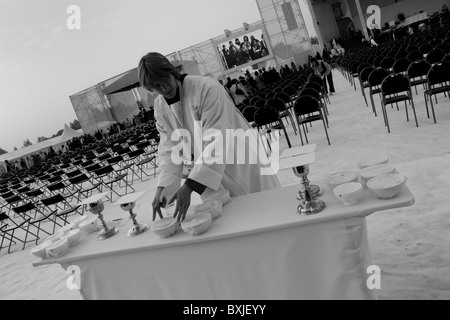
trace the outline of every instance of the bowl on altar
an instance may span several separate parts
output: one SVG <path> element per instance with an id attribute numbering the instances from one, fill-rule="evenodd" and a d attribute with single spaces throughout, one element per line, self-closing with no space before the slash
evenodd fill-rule
<path id="1" fill-rule="evenodd" d="M 221 201 L 223 205 L 227 204 L 231 199 L 230 192 L 226 189 L 220 189 L 216 191 L 215 190 L 202 194 L 201 198 L 204 204 L 205 203 L 211 201 L 218 200 L 216 201 Z"/>
<path id="2" fill-rule="evenodd" d="M 49 245 L 46 249 L 48 256 L 54 257 L 58 257 L 66 253 L 69 249 L 69 243 L 68 239 L 61 239 Z"/>
<path id="3" fill-rule="evenodd" d="M 195 215 L 203 212 L 209 212 L 211 215 L 213 220 L 217 219 L 218 218 L 222 215 L 222 202 L 218 200 L 211 200 L 195 207 L 194 211 Z"/>
<path id="4" fill-rule="evenodd" d="M 406 181 L 406 177 L 400 174 L 381 174 L 371 179 L 367 182 L 367 186 L 372 193 L 378 198 L 383 199 L 389 199 L 394 197 L 399 194 L 402 188 Z"/>
<path id="5" fill-rule="evenodd" d="M 76 218 L 71 224 L 73 227 L 73 229 L 79 228 L 79 224 L 85 220 L 89 218 L 88 215 L 83 215 L 81 216 Z"/>
<path id="6" fill-rule="evenodd" d="M 79 229 L 88 233 L 92 233 L 92 232 L 96 231 L 98 223 L 98 218 L 96 217 L 92 217 L 82 221 L 79 225 Z"/>
<path id="7" fill-rule="evenodd" d="M 336 187 L 342 184 L 352 182 L 358 182 L 358 177 L 359 179 L 358 173 L 353 171 L 344 171 L 336 173 L 335 173 L 330 176 L 326 181 L 327 186 L 332 190 Z"/>
<path id="8" fill-rule="evenodd" d="M 211 213 L 207 212 L 200 212 L 202 213 L 195 214 L 193 217 L 186 220 L 181 223 L 181 227 L 183 231 L 191 235 L 197 235 L 201 234 L 205 232 L 211 227 L 212 221 L 212 217 Z"/>
<path id="9" fill-rule="evenodd" d="M 162 239 L 167 238 L 175 234 L 179 227 L 179 222 L 175 219 L 171 217 L 168 217 L 164 218 L 154 222 L 152 226 L 150 228 L 153 233 L 159 238 Z"/>
<path id="10" fill-rule="evenodd" d="M 360 175 L 362 179 L 365 183 L 371 179 L 381 174 L 389 174 L 394 173 L 395 169 L 394 165 L 388 164 L 380 164 L 371 166 L 365 168 L 360 171 Z"/>
<path id="11" fill-rule="evenodd" d="M 60 238 L 62 234 L 63 233 L 57 232 L 53 233 L 55 234 L 48 236 L 49 237 L 45 238 L 45 241 L 51 241 L 52 243 L 57 241 L 61 239 Z"/>
<path id="12" fill-rule="evenodd" d="M 36 246 L 31 250 L 31 254 L 39 258 L 44 259 L 47 257 L 47 247 L 51 245 L 52 243 L 52 241 L 47 240 Z"/>
<path id="13" fill-rule="evenodd" d="M 71 247 L 77 244 L 81 238 L 82 232 L 80 229 L 75 229 L 67 232 L 61 236 L 61 239 L 67 239 L 69 242 L 69 246 Z"/>
<path id="14" fill-rule="evenodd" d="M 339 201 L 345 205 L 350 205 L 357 204 L 364 194 L 364 190 L 362 184 L 358 182 L 348 182 L 350 183 L 345 183 L 338 186 L 333 189 L 333 192 L 335 196 Z"/>

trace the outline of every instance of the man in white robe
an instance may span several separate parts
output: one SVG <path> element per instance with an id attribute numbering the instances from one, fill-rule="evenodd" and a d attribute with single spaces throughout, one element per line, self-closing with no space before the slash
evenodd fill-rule
<path id="1" fill-rule="evenodd" d="M 174 155 L 181 149 L 179 140 L 171 141 L 172 134 L 178 129 L 186 129 L 190 138 L 184 145 L 185 150 L 193 150 L 191 154 L 183 154 L 184 159 L 191 160 L 193 154 L 197 156 L 194 160 L 194 165 L 185 183 L 195 191 L 199 190 L 201 195 L 222 188 L 228 189 L 231 197 L 281 187 L 274 171 L 272 175 L 262 175 L 260 163 L 249 164 L 251 158 L 246 156 L 246 163 L 238 163 L 239 154 L 245 151 L 236 143 L 233 148 L 230 141 L 225 141 L 227 136 L 227 129 L 242 129 L 243 134 L 256 133 L 238 110 L 221 85 L 216 80 L 199 76 L 186 76 L 182 83 L 179 101 L 169 105 L 163 95 L 159 95 L 155 100 L 155 117 L 158 130 L 160 134 L 158 187 L 167 187 L 173 183 L 177 183 L 182 176 L 183 164 L 174 163 Z M 208 129 L 215 129 L 222 134 L 223 140 L 200 141 L 205 139 Z M 212 163 L 213 154 L 207 150 L 224 150 L 221 163 Z M 247 155 L 252 146 L 246 143 Z M 230 158 L 232 147 L 234 151 L 234 156 Z M 195 134 L 202 130 L 201 136 Z M 265 153 L 260 150 L 259 155 Z M 254 148 L 252 152 L 258 152 Z"/>
<path id="2" fill-rule="evenodd" d="M 179 221 L 184 221 L 191 199 L 191 194 L 195 191 L 203 197 L 222 188 L 227 189 L 231 196 L 241 195 L 281 187 L 272 167 L 273 161 L 277 171 L 278 155 L 271 156 L 271 162 L 266 162 L 265 152 L 257 142 L 256 133 L 235 106 L 232 100 L 218 81 L 206 77 L 181 75 L 178 69 L 163 55 L 157 52 L 150 52 L 140 59 L 138 73 L 140 84 L 149 91 L 159 94 L 154 103 L 154 112 L 157 128 L 160 134 L 158 187 L 153 202 L 153 221 L 157 215 L 162 218 L 161 208 L 176 198 L 174 217 Z M 182 158 L 194 161 L 194 165 L 186 177 L 184 184 L 178 188 L 183 176 L 183 163 Z M 235 145 L 235 135 L 243 143 Z M 252 142 L 244 143 L 247 135 Z M 270 168 L 263 168 L 261 163 L 266 163 Z M 228 136 L 231 130 L 233 139 Z"/>

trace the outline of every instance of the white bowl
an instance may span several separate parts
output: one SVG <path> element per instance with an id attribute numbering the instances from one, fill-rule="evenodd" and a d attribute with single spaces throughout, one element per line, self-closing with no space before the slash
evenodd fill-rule
<path id="1" fill-rule="evenodd" d="M 406 181 L 405 175 L 397 174 L 383 174 L 375 177 L 371 179 L 367 182 L 367 186 L 373 193 L 377 197 L 381 199 L 388 199 L 394 197 L 398 195 Z"/>
<path id="2" fill-rule="evenodd" d="M 34 247 L 31 251 L 31 253 L 35 256 L 39 258 L 44 259 L 47 257 L 47 247 L 51 245 L 53 241 L 49 241 L 47 240 Z"/>
<path id="3" fill-rule="evenodd" d="M 54 257 L 58 257 L 66 253 L 69 249 L 69 243 L 68 239 L 61 239 L 55 242 L 54 242 L 47 247 L 46 251 L 49 256 Z"/>
<path id="4" fill-rule="evenodd" d="M 51 241 L 52 243 L 57 241 L 61 239 L 60 238 L 62 234 L 59 232 L 55 232 L 54 234 L 46 238 L 45 241 Z"/>
<path id="5" fill-rule="evenodd" d="M 171 236 L 176 233 L 179 227 L 179 222 L 171 217 L 167 217 L 160 220 L 155 221 L 151 226 L 150 228 L 153 233 L 159 238 L 163 239 Z"/>
<path id="6" fill-rule="evenodd" d="M 394 172 L 395 171 L 395 167 L 393 165 L 389 164 L 380 164 L 378 165 L 370 166 L 365 168 L 360 171 L 360 175 L 363 181 L 367 183 L 367 181 L 381 174 L 389 174 Z"/>
<path id="7" fill-rule="evenodd" d="M 388 163 L 389 159 L 389 157 L 385 154 L 377 154 L 375 155 L 365 156 L 361 158 L 358 164 L 361 169 L 371 166 L 375 165 Z"/>
<path id="8" fill-rule="evenodd" d="M 204 204 L 205 202 L 217 200 L 222 202 L 222 206 L 228 203 L 231 199 L 231 197 L 229 191 L 225 189 L 219 189 L 221 190 L 207 192 L 201 195 L 201 198 Z"/>
<path id="9" fill-rule="evenodd" d="M 84 215 L 79 217 L 78 217 L 70 224 L 74 227 L 72 228 L 75 229 L 79 228 L 79 224 L 85 220 L 88 219 L 88 215 Z"/>
<path id="10" fill-rule="evenodd" d="M 82 233 L 83 232 L 79 229 L 75 229 L 67 232 L 61 236 L 61 239 L 67 239 L 69 242 L 69 246 L 71 247 L 77 244 L 81 237 Z"/>
<path id="11" fill-rule="evenodd" d="M 358 203 L 361 198 L 364 194 L 364 192 L 362 184 L 358 182 L 350 182 L 348 183 L 342 184 L 334 188 L 333 192 L 336 198 L 345 205 L 352 205 Z"/>
<path id="12" fill-rule="evenodd" d="M 357 172 L 351 171 L 342 171 L 344 172 L 339 172 L 331 175 L 327 180 L 326 183 L 331 190 L 332 190 L 336 187 L 342 184 L 352 182 L 357 182 L 359 177 Z"/>
<path id="13" fill-rule="evenodd" d="M 180 227 L 184 230 L 183 231 L 191 235 L 198 235 L 203 233 L 207 231 L 210 227 L 212 223 L 212 217 L 210 213 L 208 212 L 202 212 L 197 214 L 191 218 L 182 222 Z"/>
<path id="14" fill-rule="evenodd" d="M 98 223 L 98 218 L 96 217 L 92 217 L 90 218 L 85 220 L 80 223 L 78 227 L 79 227 L 79 229 L 88 233 L 92 233 L 92 232 L 96 231 Z"/>
<path id="15" fill-rule="evenodd" d="M 63 235 L 70 231 L 74 229 L 74 226 L 72 224 L 68 224 L 64 226 L 57 230 L 57 232 L 61 234 L 62 235 Z"/>
<path id="16" fill-rule="evenodd" d="M 195 214 L 197 214 L 203 212 L 209 212 L 211 215 L 213 220 L 217 219 L 218 218 L 222 215 L 222 202 L 218 200 L 213 200 L 197 206 L 194 210 Z"/>

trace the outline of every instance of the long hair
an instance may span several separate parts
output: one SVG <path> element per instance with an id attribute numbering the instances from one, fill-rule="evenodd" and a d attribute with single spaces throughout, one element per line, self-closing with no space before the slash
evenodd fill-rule
<path id="1" fill-rule="evenodd" d="M 157 52 L 151 52 L 143 56 L 140 61 L 138 67 L 138 76 L 141 86 L 152 92 L 151 83 L 160 80 L 166 80 L 170 77 L 171 73 L 176 79 L 180 79 L 180 73 L 178 69 L 163 55 Z"/>

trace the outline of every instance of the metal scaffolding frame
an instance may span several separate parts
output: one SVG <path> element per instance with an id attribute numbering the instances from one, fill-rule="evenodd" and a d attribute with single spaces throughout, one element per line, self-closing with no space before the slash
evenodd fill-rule
<path id="1" fill-rule="evenodd" d="M 277 65 L 282 65 L 294 61 L 298 62 L 302 60 L 306 62 L 305 58 L 308 54 L 312 54 L 313 51 L 300 6 L 297 0 L 286 1 L 284 0 L 256 0 L 258 8 L 267 32 L 269 35 L 269 41 L 273 50 Z M 297 28 L 289 30 L 288 22 L 281 6 L 286 3 L 290 4 Z"/>

